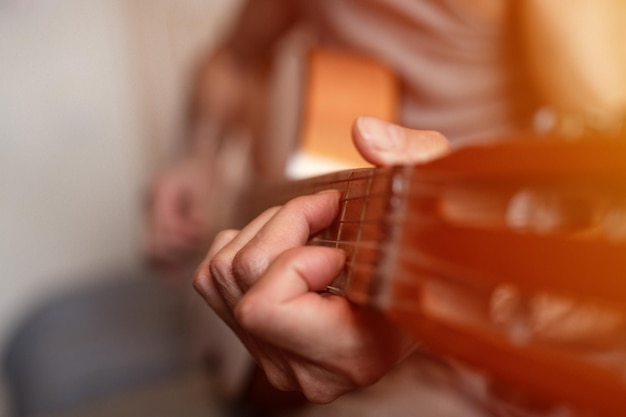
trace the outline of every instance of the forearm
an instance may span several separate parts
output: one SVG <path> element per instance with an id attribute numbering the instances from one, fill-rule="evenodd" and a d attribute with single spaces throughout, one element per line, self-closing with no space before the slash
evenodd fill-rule
<path id="1" fill-rule="evenodd" d="M 274 46 L 288 32 L 299 18 L 293 2 L 286 0 L 247 0 L 234 25 L 222 42 L 199 61 L 190 82 L 186 114 L 186 120 L 188 144 L 193 152 L 211 153 L 226 131 L 243 126 L 250 130 L 259 130 L 259 120 L 265 93 L 266 83 L 271 67 Z"/>
<path id="2" fill-rule="evenodd" d="M 297 6 L 291 0 L 248 0 L 244 6 L 232 30 L 224 43 L 224 49 L 229 51 L 240 64 L 246 66 L 256 66 L 266 63 L 276 42 L 294 25 L 298 18 Z"/>

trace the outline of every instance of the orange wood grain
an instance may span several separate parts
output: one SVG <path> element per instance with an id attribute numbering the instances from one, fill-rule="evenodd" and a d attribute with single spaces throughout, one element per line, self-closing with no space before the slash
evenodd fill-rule
<path id="1" fill-rule="evenodd" d="M 392 122 L 396 122 L 398 109 L 398 83 L 394 73 L 380 62 L 362 56 L 341 52 L 319 49 L 314 49 L 310 52 L 306 78 L 304 110 L 301 133 L 303 152 L 314 156 L 331 158 L 347 164 L 355 168 L 369 166 L 353 147 L 350 135 L 352 125 L 357 117 L 361 115 L 374 116 Z"/>

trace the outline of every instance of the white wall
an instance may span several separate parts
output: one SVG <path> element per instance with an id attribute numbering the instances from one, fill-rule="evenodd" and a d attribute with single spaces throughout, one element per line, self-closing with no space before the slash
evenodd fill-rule
<path id="1" fill-rule="evenodd" d="M 0 350 L 22 316 L 51 294 L 79 285 L 88 285 L 103 271 L 131 268 L 139 263 L 138 244 L 141 224 L 140 195 L 150 172 L 177 138 L 185 74 L 195 54 L 212 43 L 236 1 L 225 0 L 2 0 L 0 4 Z M 4 405 L 0 397 L 0 415 Z"/>
<path id="2" fill-rule="evenodd" d="M 72 279 L 90 279 L 85 273 L 111 267 L 129 265 L 136 261 L 137 225 L 137 197 L 144 169 L 136 138 L 140 131 L 127 56 L 127 34 L 117 1 L 97 0 L 64 0 L 54 1 L 0 3 L 0 285 L 0 341 L 5 336 L 10 323 L 48 292 L 68 285 Z"/>

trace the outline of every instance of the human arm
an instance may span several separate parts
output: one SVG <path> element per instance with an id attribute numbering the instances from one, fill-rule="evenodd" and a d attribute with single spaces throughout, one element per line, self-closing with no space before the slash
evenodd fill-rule
<path id="1" fill-rule="evenodd" d="M 212 232 L 221 221 L 212 202 L 219 189 L 221 207 L 226 199 L 222 190 L 227 189 L 234 195 L 247 174 L 243 168 L 251 164 L 248 151 L 250 138 L 258 135 L 263 128 L 264 114 L 265 86 L 274 45 L 298 19 L 291 1 L 283 0 L 250 0 L 245 3 L 233 27 L 215 49 L 200 59 L 190 80 L 185 125 L 179 153 L 169 166 L 157 173 L 150 186 L 146 210 L 147 217 L 144 238 L 144 247 L 148 260 L 175 273 L 194 256 L 205 250 Z"/>

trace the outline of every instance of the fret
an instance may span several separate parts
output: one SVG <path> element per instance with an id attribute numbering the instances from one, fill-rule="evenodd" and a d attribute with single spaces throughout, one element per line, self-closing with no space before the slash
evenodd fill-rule
<path id="1" fill-rule="evenodd" d="M 342 234 L 344 227 L 344 221 L 346 217 L 348 210 L 348 204 L 351 192 L 353 181 L 346 181 L 346 188 L 341 209 L 340 208 L 340 213 L 339 217 L 337 221 L 339 226 L 337 233 L 337 241 L 340 241 L 342 238 Z M 339 248 L 339 246 L 337 243 L 336 247 Z"/>
<path id="2" fill-rule="evenodd" d="M 353 280 L 354 272 L 354 268 L 356 261 L 357 255 L 359 252 L 359 245 L 361 241 L 363 230 L 363 222 L 366 217 L 368 206 L 369 199 L 368 197 L 371 191 L 373 179 L 371 173 L 370 174 L 367 179 L 366 188 L 363 193 L 366 197 L 361 205 L 360 210 L 360 217 L 359 221 L 353 224 L 357 229 L 355 232 L 356 235 L 354 239 L 355 243 L 352 250 L 351 259 L 348 263 L 349 267 L 348 268 L 347 285 L 350 285 Z M 343 218 L 342 221 L 346 221 Z"/>
<path id="3" fill-rule="evenodd" d="M 328 290 L 347 296 L 353 301 L 365 304 L 371 295 L 370 287 L 376 269 L 381 257 L 381 250 L 388 237 L 387 213 L 391 194 L 391 180 L 396 168 L 382 170 L 358 171 L 355 178 L 348 178 L 348 185 L 341 198 L 341 213 L 336 221 L 323 236 L 316 236 L 312 243 L 318 244 L 333 245 L 342 249 L 346 252 L 346 265 L 341 276 L 334 281 Z M 356 267 L 363 264 L 367 264 L 367 269 Z"/>
<path id="4" fill-rule="evenodd" d="M 354 179 L 352 177 L 354 173 L 350 173 L 347 181 L 340 182 L 334 185 L 342 184 L 341 185 L 345 184 L 346 189 L 342 193 L 340 212 L 338 218 L 326 233 L 330 233 L 335 236 L 334 241 L 334 247 L 338 249 L 341 248 L 345 253 L 348 258 L 351 251 L 351 247 L 346 245 L 341 244 L 345 225 L 344 220 L 346 216 L 352 185 Z M 327 287 L 327 290 L 332 293 L 343 295 L 345 290 L 349 284 L 349 278 L 347 268 L 344 267 L 342 273 L 334 280 L 332 284 Z"/>
<path id="5" fill-rule="evenodd" d="M 388 200 L 385 221 L 385 229 L 386 237 L 381 246 L 381 253 L 377 274 L 372 277 L 369 289 L 370 299 L 370 304 L 383 311 L 393 302 L 392 298 L 393 280 L 397 271 L 396 266 L 397 258 L 402 248 L 399 244 L 405 232 L 405 223 L 407 216 L 407 208 L 410 200 L 406 197 L 406 191 L 410 186 L 413 179 L 414 168 L 406 167 L 396 167 L 392 173 L 389 183 L 390 193 Z"/>

